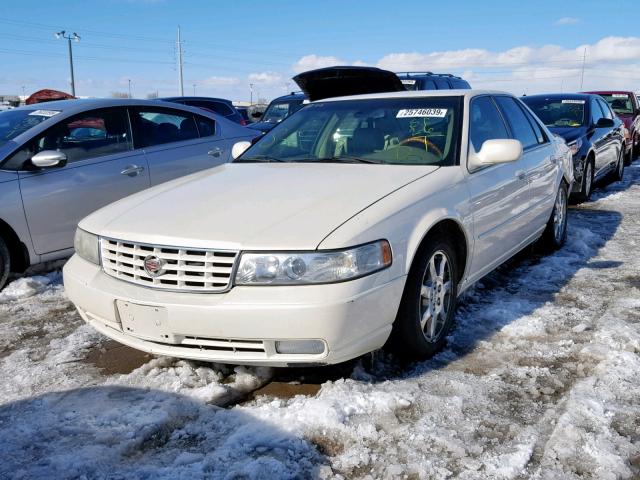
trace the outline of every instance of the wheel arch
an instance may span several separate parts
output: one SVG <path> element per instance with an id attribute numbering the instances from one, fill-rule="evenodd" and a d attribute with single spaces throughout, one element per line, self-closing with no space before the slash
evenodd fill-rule
<path id="1" fill-rule="evenodd" d="M 16 272 L 23 272 L 30 264 L 29 253 L 27 247 L 19 238 L 15 231 L 8 223 L 1 219 L 0 220 L 0 236 L 6 243 L 9 250 L 11 263 L 11 271 Z"/>
<path id="2" fill-rule="evenodd" d="M 461 282 L 465 275 L 469 262 L 471 247 L 469 240 L 469 236 L 461 222 L 457 219 L 450 217 L 446 217 L 440 219 L 435 222 L 420 236 L 409 240 L 410 253 L 407 257 L 406 271 L 409 272 L 415 263 L 415 260 L 426 247 L 431 239 L 438 235 L 442 235 L 453 240 L 452 245 L 456 252 L 459 270 L 457 273 L 457 282 Z"/>

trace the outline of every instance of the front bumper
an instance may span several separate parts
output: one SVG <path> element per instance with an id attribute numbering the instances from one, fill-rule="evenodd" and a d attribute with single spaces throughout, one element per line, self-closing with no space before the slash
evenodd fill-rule
<path id="1" fill-rule="evenodd" d="M 389 278 L 389 269 L 352 281 L 328 285 L 272 287 L 235 287 L 225 294 L 180 293 L 161 291 L 132 284 L 108 276 L 99 267 L 74 255 L 64 267 L 64 282 L 67 295 L 76 306 L 83 319 L 102 333 L 128 346 L 154 354 L 224 363 L 281 366 L 340 363 L 381 347 L 387 339 L 397 312 L 406 277 Z M 316 340 L 324 343 L 324 352 L 315 354 L 284 354 L 276 352 L 276 340 Z M 144 322 L 144 327 L 137 331 L 136 322 Z M 143 311 L 138 320 L 136 311 Z M 132 310 L 123 310 L 123 304 Z"/>

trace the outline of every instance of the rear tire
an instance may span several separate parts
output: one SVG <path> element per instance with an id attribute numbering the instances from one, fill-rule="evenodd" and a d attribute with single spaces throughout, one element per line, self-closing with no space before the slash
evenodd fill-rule
<path id="1" fill-rule="evenodd" d="M 0 236 L 0 291 L 5 286 L 9 275 L 11 266 L 10 259 L 10 254 L 7 246 L 3 238 Z"/>
<path id="2" fill-rule="evenodd" d="M 458 261 L 455 250 L 445 238 L 439 235 L 431 239 L 425 248 L 421 248 L 415 259 L 407 279 L 401 302 L 388 345 L 395 354 L 406 360 L 419 360 L 431 357 L 443 349 L 446 344 L 446 337 L 452 327 L 457 300 Z"/>
<path id="3" fill-rule="evenodd" d="M 575 194 L 575 198 L 580 202 L 584 202 L 588 201 L 591 195 L 593 183 L 594 170 L 593 169 L 593 162 L 590 157 L 586 162 L 584 168 L 582 177 L 581 188 L 579 192 Z"/>
<path id="4" fill-rule="evenodd" d="M 558 191 L 551 216 L 540 240 L 540 244 L 545 251 L 549 252 L 557 250 L 563 246 L 566 240 L 567 232 L 567 185 L 563 180 Z"/>

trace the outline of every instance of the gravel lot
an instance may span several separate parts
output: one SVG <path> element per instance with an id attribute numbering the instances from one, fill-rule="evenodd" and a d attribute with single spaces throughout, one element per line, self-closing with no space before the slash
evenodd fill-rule
<path id="1" fill-rule="evenodd" d="M 430 361 L 403 366 L 381 353 L 336 368 L 289 370 L 224 366 L 152 357 L 116 344 L 86 326 L 65 297 L 59 269 L 13 281 L 0 297 L 0 478 L 189 478 L 326 478 L 595 479 L 640 478 L 640 162 L 627 168 L 623 182 L 595 192 L 593 201 L 570 209 L 568 245 L 550 257 L 526 251 L 482 281 L 462 300 L 448 349 Z"/>

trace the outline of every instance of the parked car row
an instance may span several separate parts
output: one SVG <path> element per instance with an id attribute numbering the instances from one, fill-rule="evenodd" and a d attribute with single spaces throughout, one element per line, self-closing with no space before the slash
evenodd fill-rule
<path id="1" fill-rule="evenodd" d="M 75 224 L 80 220 L 73 242 L 75 254 L 64 267 L 65 290 L 85 321 L 116 341 L 147 352 L 200 360 L 261 365 L 319 365 L 342 362 L 386 345 L 402 356 L 418 360 L 441 350 L 452 324 L 458 296 L 472 284 L 534 241 L 550 251 L 561 247 L 566 239 L 568 198 L 571 193 L 586 201 L 595 180 L 615 181 L 623 176 L 626 128 L 603 97 L 593 94 L 537 95 L 520 99 L 506 93 L 468 89 L 408 90 L 399 75 L 369 67 L 332 67 L 298 74 L 294 79 L 302 91 L 264 117 L 276 119 L 265 133 L 238 125 L 202 108 L 137 101 L 70 101 L 49 103 L 46 110 L 31 107 L 0 114 L 0 184 L 0 241 L 0 284 L 12 268 L 70 255 Z"/>

